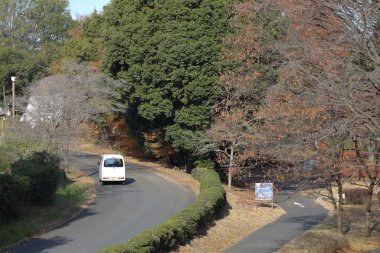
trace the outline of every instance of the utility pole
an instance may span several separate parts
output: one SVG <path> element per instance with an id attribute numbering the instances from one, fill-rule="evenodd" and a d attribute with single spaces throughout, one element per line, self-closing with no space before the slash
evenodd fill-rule
<path id="1" fill-rule="evenodd" d="M 3 101 L 4 107 L 3 108 L 5 112 L 6 109 L 6 94 L 5 90 L 6 86 L 6 82 L 4 79 L 3 90 Z"/>
<path id="2" fill-rule="evenodd" d="M 16 77 L 14 76 L 11 77 L 12 85 L 12 112 L 13 128 L 15 124 L 15 87 Z"/>

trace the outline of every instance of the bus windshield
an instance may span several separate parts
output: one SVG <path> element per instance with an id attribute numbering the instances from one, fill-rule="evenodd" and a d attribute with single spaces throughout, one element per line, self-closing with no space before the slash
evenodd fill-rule
<path id="1" fill-rule="evenodd" d="M 104 160 L 104 167 L 123 167 L 123 160 L 118 158 L 111 158 Z"/>

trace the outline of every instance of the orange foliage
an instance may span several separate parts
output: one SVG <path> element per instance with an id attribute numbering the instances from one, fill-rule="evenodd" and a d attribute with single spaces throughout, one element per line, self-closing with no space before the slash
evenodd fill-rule
<path id="1" fill-rule="evenodd" d="M 144 152 L 141 150 L 138 139 L 134 136 L 130 134 L 130 131 L 124 119 L 117 119 L 116 116 L 111 114 L 106 117 L 105 121 L 106 129 L 102 129 L 97 126 L 95 122 L 89 122 L 87 125 L 87 138 L 91 139 L 95 139 L 99 141 L 105 141 L 124 154 L 131 155 L 135 157 L 145 157 Z"/>
<path id="2" fill-rule="evenodd" d="M 118 120 L 112 115 L 107 118 L 106 123 L 110 126 L 112 133 L 114 141 L 114 145 L 118 150 L 122 151 L 122 153 L 135 156 L 138 157 L 144 157 L 144 155 L 141 149 L 137 138 L 131 134 L 130 135 L 130 130 L 124 119 L 120 119 Z"/>
<path id="3" fill-rule="evenodd" d="M 68 30 L 68 34 L 70 38 L 78 38 L 82 36 L 83 32 L 82 26 L 78 26 L 74 28 Z"/>
<path id="4" fill-rule="evenodd" d="M 50 68 L 53 75 L 54 74 L 59 74 L 64 72 L 64 65 L 62 60 L 56 60 L 58 61 L 53 61 Z"/>
<path id="5" fill-rule="evenodd" d="M 340 39 L 343 35 L 342 23 L 333 12 L 333 11 L 312 0 L 280 0 L 281 4 L 287 16 L 292 21 L 290 26 L 288 43 L 292 46 L 293 52 L 288 55 L 294 61 L 298 62 L 299 66 L 303 66 L 308 70 L 309 64 L 313 64 L 316 72 L 323 70 L 333 75 L 337 75 L 337 70 L 338 66 L 349 54 L 345 44 Z M 291 72 L 295 77 L 299 74 L 293 65 L 283 68 L 282 79 L 285 75 L 289 79 Z"/>
<path id="6" fill-rule="evenodd" d="M 144 137 L 149 146 L 150 149 L 154 157 L 158 159 L 167 159 L 171 157 L 175 152 L 175 151 L 171 145 L 163 140 L 163 133 L 159 131 L 153 131 L 155 132 L 144 133 Z"/>

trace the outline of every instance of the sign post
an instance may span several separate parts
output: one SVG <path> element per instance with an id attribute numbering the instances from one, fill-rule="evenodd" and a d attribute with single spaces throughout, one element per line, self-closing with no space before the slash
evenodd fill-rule
<path id="1" fill-rule="evenodd" d="M 270 203 L 272 206 L 272 210 L 273 208 L 273 183 L 255 183 L 255 199 L 256 207 L 261 203 Z"/>
<path id="2" fill-rule="evenodd" d="M 12 112 L 13 128 L 15 124 L 15 87 L 16 77 L 14 76 L 11 77 L 12 85 Z"/>

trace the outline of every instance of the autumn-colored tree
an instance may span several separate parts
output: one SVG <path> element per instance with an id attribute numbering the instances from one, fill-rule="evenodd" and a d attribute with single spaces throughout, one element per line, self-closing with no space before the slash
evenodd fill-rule
<path id="1" fill-rule="evenodd" d="M 379 175 L 376 166 L 367 164 L 370 156 L 373 161 L 377 152 L 374 143 L 378 142 L 379 130 L 379 73 L 379 38 L 377 24 L 379 17 L 379 3 L 372 1 L 308 1 L 282 0 L 286 15 L 293 21 L 285 50 L 290 63 L 282 71 L 282 82 L 271 90 L 271 94 L 267 97 L 265 109 L 260 112 L 261 117 L 265 120 L 265 126 L 272 131 L 267 138 L 277 150 L 283 150 L 282 154 L 293 154 L 288 150 L 294 150 L 302 155 L 322 154 L 327 173 L 320 174 L 333 181 L 339 186 L 339 202 L 342 207 L 342 200 L 341 191 L 344 178 L 352 178 L 356 170 L 360 178 L 367 177 L 369 184 L 369 194 L 367 206 L 367 230 L 370 231 L 371 204 L 373 187 L 378 181 L 372 180 Z M 357 164 L 350 161 L 344 161 L 344 152 L 348 144 L 356 153 Z M 335 143 L 327 146 L 328 150 L 321 153 L 315 145 L 316 142 Z M 338 229 L 342 231 L 341 217 L 343 211 L 338 209 Z M 355 145 L 358 141 L 363 145 Z"/>
<path id="2" fill-rule="evenodd" d="M 280 67 L 284 59 L 275 46 L 286 34 L 287 23 L 274 1 L 268 1 L 264 3 L 249 0 L 234 4 L 233 13 L 231 23 L 234 33 L 225 39 L 223 60 L 227 65 L 220 78 L 220 97 L 215 107 L 212 128 L 207 132 L 219 165 L 228 167 L 228 186 L 231 186 L 232 178 L 237 174 L 244 172 L 243 167 L 252 167 L 247 165 L 258 161 L 260 152 L 254 144 L 257 121 L 254 114 L 260 107 L 266 94 L 266 90 L 277 82 Z"/>

